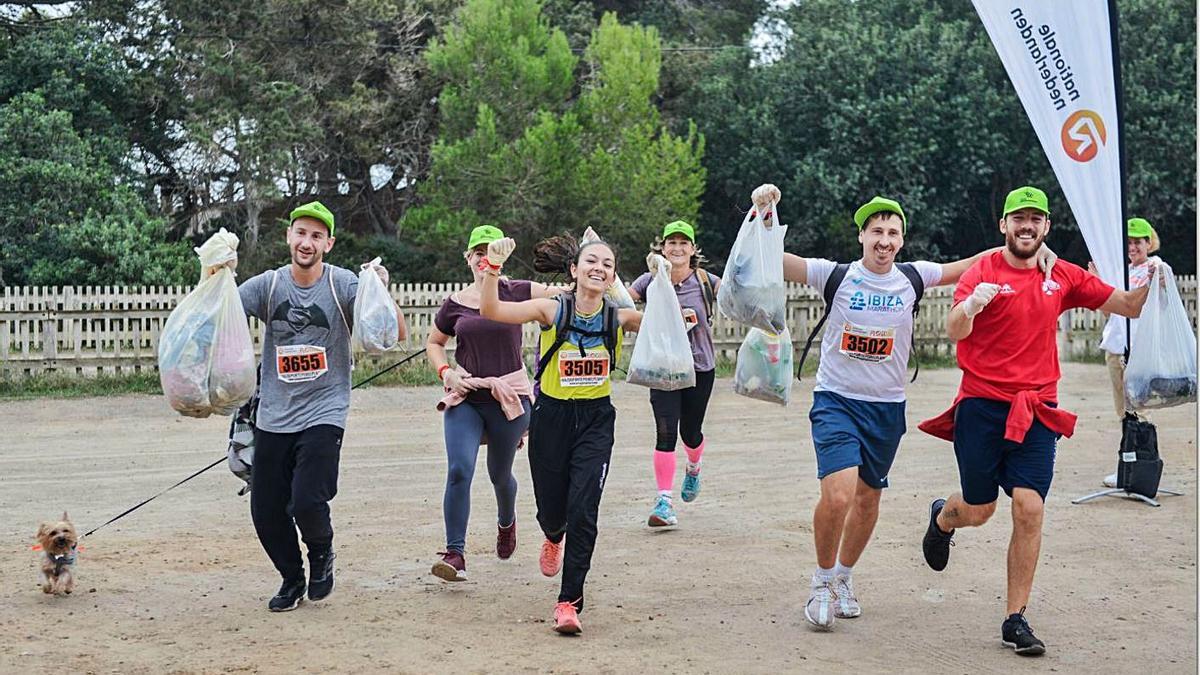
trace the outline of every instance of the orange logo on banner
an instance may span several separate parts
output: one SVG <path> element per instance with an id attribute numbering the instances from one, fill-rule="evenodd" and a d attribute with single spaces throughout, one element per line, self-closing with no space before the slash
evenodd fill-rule
<path id="1" fill-rule="evenodd" d="M 1061 130 L 1061 140 L 1063 148 L 1067 155 L 1077 162 L 1087 162 L 1094 158 L 1106 141 L 1106 130 L 1102 119 L 1098 114 L 1090 110 L 1079 110 L 1072 114 L 1065 122 Z"/>

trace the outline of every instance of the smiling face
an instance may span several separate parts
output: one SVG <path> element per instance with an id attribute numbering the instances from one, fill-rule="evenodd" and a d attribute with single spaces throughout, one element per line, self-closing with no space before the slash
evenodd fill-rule
<path id="1" fill-rule="evenodd" d="M 898 214 L 890 212 L 881 212 L 871 216 L 864 224 L 858 238 L 863 248 L 863 260 L 870 263 L 873 268 L 886 268 L 892 264 L 897 254 L 904 246 L 903 222 Z"/>
<path id="2" fill-rule="evenodd" d="M 320 221 L 311 217 L 304 216 L 294 220 L 287 230 L 287 241 L 291 254 L 292 263 L 301 268 L 308 269 L 320 264 L 324 255 L 332 249 L 335 239 L 329 236 L 328 227 Z"/>
<path id="3" fill-rule="evenodd" d="M 578 289 L 591 292 L 604 293 L 615 279 L 616 258 L 612 250 L 607 244 L 600 242 L 585 244 L 580 250 L 576 263 L 572 264 L 570 271 Z"/>
<path id="4" fill-rule="evenodd" d="M 1150 245 L 1150 239 L 1143 237 L 1129 237 L 1127 240 L 1127 254 L 1131 265 L 1140 265 L 1146 262 L 1149 254 Z"/>
<path id="5" fill-rule="evenodd" d="M 674 269 L 689 267 L 696 250 L 694 243 L 685 235 L 680 233 L 676 233 L 667 237 L 662 243 L 662 254 L 671 264 Z"/>
<path id="6" fill-rule="evenodd" d="M 474 248 L 464 252 L 464 258 L 473 275 L 474 279 L 477 283 L 481 282 L 483 277 L 483 272 L 479 270 L 479 265 L 486 255 L 488 246 L 486 243 L 478 245 Z"/>
<path id="7" fill-rule="evenodd" d="M 1036 255 L 1048 232 L 1050 225 L 1050 221 L 1046 213 L 1036 208 L 1022 208 L 1010 213 L 1000 221 L 1000 231 L 1004 233 L 1006 246 L 1010 253 L 1020 259 L 1029 259 Z"/>

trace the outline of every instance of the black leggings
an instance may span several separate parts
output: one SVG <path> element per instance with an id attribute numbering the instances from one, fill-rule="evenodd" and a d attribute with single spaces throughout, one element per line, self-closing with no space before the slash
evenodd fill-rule
<path id="1" fill-rule="evenodd" d="M 319 425 L 294 433 L 275 433 L 256 430 L 254 459 L 251 476 L 251 515 L 259 539 L 270 559 L 285 580 L 304 579 L 304 569 L 297 537 L 297 527 L 309 552 L 309 556 L 329 551 L 332 547 L 333 531 L 328 502 L 336 496 L 339 461 L 343 429 L 330 425 Z"/>
<path id="2" fill-rule="evenodd" d="M 703 441 L 702 426 L 715 379 L 715 370 L 696 372 L 696 385 L 682 390 L 670 391 L 650 390 L 650 399 L 656 422 L 656 451 L 674 452 L 678 436 L 682 436 L 683 441 L 688 447 L 697 448 Z"/>

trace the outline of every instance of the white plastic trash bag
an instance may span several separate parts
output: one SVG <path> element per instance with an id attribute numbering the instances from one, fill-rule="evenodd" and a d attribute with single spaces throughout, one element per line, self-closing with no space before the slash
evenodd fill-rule
<path id="1" fill-rule="evenodd" d="M 764 224 L 763 213 L 758 209 L 752 209 L 746 216 L 728 258 L 717 295 L 718 307 L 726 317 L 755 328 L 774 334 L 782 332 L 786 325 L 786 292 L 783 275 L 784 238 L 787 227 L 776 223 L 768 229 Z M 773 203 L 769 212 L 777 213 Z"/>
<path id="2" fill-rule="evenodd" d="M 1125 372 L 1125 389 L 1128 405 L 1135 410 L 1170 407 L 1197 400 L 1197 383 L 1196 338 L 1170 268 L 1160 261 L 1150 282 L 1149 295 L 1143 308 L 1136 333 L 1133 337 L 1129 359 Z"/>
<path id="3" fill-rule="evenodd" d="M 399 319 L 396 306 L 382 281 L 373 268 L 381 263 L 381 258 L 377 258 L 361 266 L 354 306 L 354 324 L 352 334 L 352 344 L 354 349 L 364 351 L 370 354 L 381 354 L 395 347 L 398 342 Z"/>
<path id="4" fill-rule="evenodd" d="M 624 284 L 618 275 L 614 275 L 614 283 L 607 289 L 606 294 L 610 301 L 619 308 L 624 308 L 631 309 L 635 308 L 635 303 Z M 588 227 L 580 240 L 580 246 L 590 242 L 603 241 L 595 231 L 590 227 Z"/>
<path id="5" fill-rule="evenodd" d="M 670 279 L 670 264 L 660 256 L 656 256 L 658 260 L 657 270 L 646 292 L 647 303 L 627 373 L 627 382 L 660 390 L 671 391 L 695 386 L 696 380 L 693 357 L 680 305 Z"/>
<path id="6" fill-rule="evenodd" d="M 781 404 L 785 406 L 789 404 L 793 376 L 792 367 L 792 343 L 786 327 L 779 335 L 752 328 L 739 348 L 734 377 L 734 392 L 750 398 Z"/>
<path id="7" fill-rule="evenodd" d="M 212 414 L 229 415 L 252 397 L 256 387 L 256 366 L 253 345 L 244 309 L 234 279 L 234 272 L 226 263 L 236 260 L 237 237 L 223 228 L 196 251 L 201 259 L 201 280 L 170 314 L 159 337 L 158 356 L 161 385 L 170 405 L 183 415 L 203 418 Z"/>

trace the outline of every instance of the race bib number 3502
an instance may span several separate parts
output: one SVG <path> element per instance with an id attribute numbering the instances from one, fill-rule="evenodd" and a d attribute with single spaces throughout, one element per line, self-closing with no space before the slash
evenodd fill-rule
<path id="1" fill-rule="evenodd" d="M 322 347 L 307 345 L 276 346 L 276 358 L 277 372 L 279 380 L 288 383 L 308 382 L 316 379 L 327 372 L 326 350 Z"/>
<path id="2" fill-rule="evenodd" d="M 567 348 L 559 351 L 559 382 L 562 387 L 580 387 L 597 386 L 602 384 L 609 378 L 609 359 L 606 351 L 596 352 L 589 352 L 583 357 L 576 351 Z"/>
<path id="3" fill-rule="evenodd" d="M 846 322 L 843 327 L 839 352 L 849 358 L 870 363 L 881 363 L 891 360 L 895 341 L 895 329 L 891 327 L 867 327 L 859 326 Z"/>

